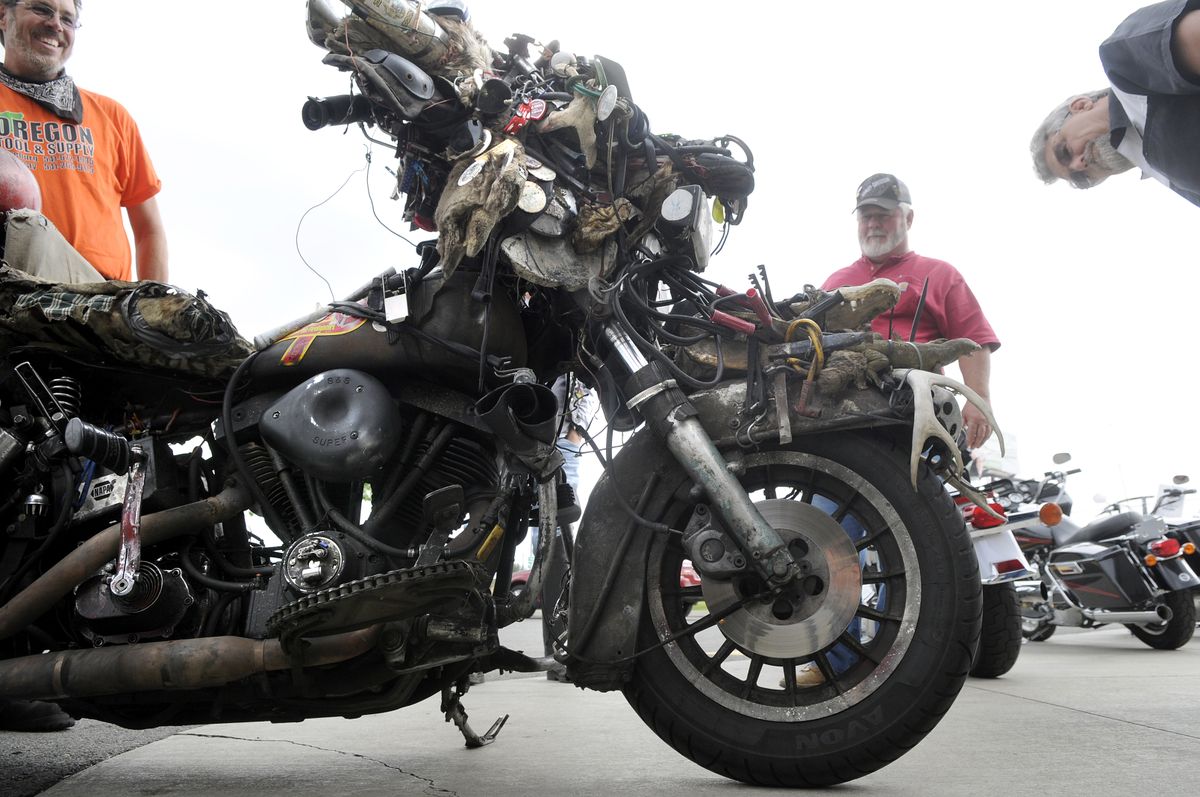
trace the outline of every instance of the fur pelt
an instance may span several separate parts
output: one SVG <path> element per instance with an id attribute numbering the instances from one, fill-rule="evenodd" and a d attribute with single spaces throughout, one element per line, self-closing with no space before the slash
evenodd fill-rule
<path id="1" fill-rule="evenodd" d="M 451 275 L 465 256 L 476 256 L 496 227 L 516 206 L 527 175 L 524 148 L 516 139 L 505 138 L 480 156 L 461 158 L 450 173 L 435 213 L 435 220 L 439 233 L 437 248 L 441 256 L 440 265 L 447 276 Z M 469 168 L 479 168 L 478 173 L 462 185 L 458 182 Z"/>

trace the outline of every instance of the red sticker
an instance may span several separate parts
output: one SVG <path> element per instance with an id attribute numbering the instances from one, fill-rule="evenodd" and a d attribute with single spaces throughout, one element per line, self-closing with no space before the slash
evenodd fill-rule
<path id="1" fill-rule="evenodd" d="M 306 326 L 282 339 L 293 341 L 281 356 L 280 363 L 284 366 L 294 366 L 302 360 L 313 343 L 319 337 L 347 334 L 356 330 L 367 322 L 364 318 L 340 313 L 333 313 L 320 320 Z"/>

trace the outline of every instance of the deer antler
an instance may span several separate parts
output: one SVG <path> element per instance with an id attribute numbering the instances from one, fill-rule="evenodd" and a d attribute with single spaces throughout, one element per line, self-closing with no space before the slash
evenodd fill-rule
<path id="1" fill-rule="evenodd" d="M 914 398 L 914 423 L 910 464 L 910 474 L 914 489 L 916 485 L 919 460 L 927 440 L 932 437 L 944 442 L 954 459 L 959 474 L 965 467 L 956 441 L 937 419 L 934 410 L 932 388 L 936 385 L 961 395 L 982 412 L 996 433 L 1002 456 L 1005 450 L 1002 433 L 987 402 L 970 388 L 944 375 L 913 369 L 897 369 L 892 373 L 911 387 Z"/>

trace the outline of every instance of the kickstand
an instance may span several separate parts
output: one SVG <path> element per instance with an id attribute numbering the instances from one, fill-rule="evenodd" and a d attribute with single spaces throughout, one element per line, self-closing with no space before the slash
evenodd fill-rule
<path id="1" fill-rule="evenodd" d="M 480 748 L 493 742 L 509 717 L 507 714 L 496 720 L 485 734 L 479 735 L 468 725 L 468 716 L 459 698 L 465 693 L 456 687 L 446 687 L 443 691 L 441 708 L 445 715 L 445 722 L 453 721 L 463 735 L 466 747 L 471 748 Z"/>

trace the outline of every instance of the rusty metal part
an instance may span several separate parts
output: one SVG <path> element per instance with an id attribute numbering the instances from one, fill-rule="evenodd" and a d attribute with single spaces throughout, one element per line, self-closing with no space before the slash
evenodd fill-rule
<path id="1" fill-rule="evenodd" d="M 54 603 L 100 569 L 117 555 L 121 531 L 120 524 L 116 524 L 90 538 L 0 608 L 0 640 L 17 633 L 53 607 Z M 193 533 L 234 517 L 252 505 L 253 500 L 248 490 L 235 481 L 219 494 L 203 500 L 149 515 L 143 518 L 140 537 L 143 544 L 149 546 L 180 535 Z"/>
<path id="2" fill-rule="evenodd" d="M 141 544 L 140 535 L 142 502 L 146 476 L 144 451 L 136 446 L 131 449 L 133 456 L 133 462 L 130 470 L 123 504 L 121 524 L 121 541 L 118 558 L 117 570 L 109 585 L 111 593 L 118 597 L 127 597 L 133 592 L 141 563 Z"/>
<path id="3" fill-rule="evenodd" d="M 551 479 L 540 484 L 538 488 L 539 508 L 539 535 L 538 546 L 526 585 L 526 589 L 507 606 L 501 609 L 505 616 L 514 620 L 526 619 L 532 615 L 535 609 L 535 599 L 541 594 L 545 571 L 550 558 L 551 546 L 554 540 L 557 526 L 557 492 L 555 479 Z"/>
<path id="4" fill-rule="evenodd" d="M 192 690 L 222 686 L 254 675 L 297 667 L 334 664 L 354 658 L 370 650 L 376 642 L 381 627 L 374 626 L 359 631 L 307 640 L 299 655 L 293 658 L 286 655 L 279 639 L 256 640 L 230 636 L 170 641 L 84 650 L 60 651 L 0 661 L 0 697 L 55 700 L 165 690 Z"/>

